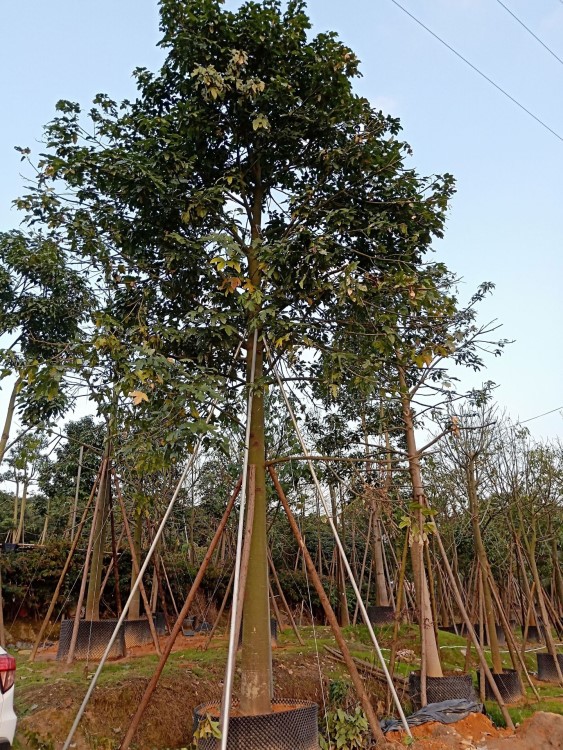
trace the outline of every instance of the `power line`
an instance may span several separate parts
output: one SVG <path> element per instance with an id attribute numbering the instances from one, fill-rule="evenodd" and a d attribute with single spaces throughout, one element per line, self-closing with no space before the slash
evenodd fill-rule
<path id="1" fill-rule="evenodd" d="M 528 419 L 521 421 L 519 421 L 519 424 L 523 424 L 534 420 L 539 418 L 559 411 L 563 409 L 563 405 L 561 406 L 556 408 Z"/>
<path id="2" fill-rule="evenodd" d="M 496 0 L 498 4 L 504 8 L 506 12 L 510 14 L 538 43 L 562 65 L 563 65 L 563 59 L 561 58 L 530 29 L 511 9 L 506 6 L 502 0 Z M 563 0 L 559 1 L 563 2 Z"/>
<path id="3" fill-rule="evenodd" d="M 527 108 L 498 84 L 439 36 L 403 6 L 396 0 L 391 0 L 394 4 L 414 21 L 477 73 L 496 89 L 517 106 L 558 139 L 563 142 L 563 137 Z"/>

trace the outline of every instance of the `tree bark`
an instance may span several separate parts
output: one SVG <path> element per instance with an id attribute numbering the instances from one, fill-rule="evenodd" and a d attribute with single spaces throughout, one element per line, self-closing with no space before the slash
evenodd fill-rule
<path id="1" fill-rule="evenodd" d="M 420 527 L 418 537 L 411 546 L 411 558 L 416 596 L 421 620 L 420 624 L 421 638 L 425 639 L 424 648 L 426 664 L 426 672 L 428 677 L 443 677 L 438 646 L 435 637 L 427 578 L 424 567 L 422 529 Z M 399 366 L 400 393 L 401 397 L 402 411 L 408 455 L 409 471 L 412 485 L 414 502 L 422 506 L 426 505 L 425 496 L 416 442 L 410 401 L 404 371 Z M 422 513 L 418 512 L 418 523 L 421 527 Z"/>
<path id="2" fill-rule="evenodd" d="M 99 620 L 99 611 L 106 529 L 110 500 L 110 494 L 109 441 L 105 453 L 105 467 L 99 484 L 99 504 L 94 520 L 92 551 L 90 566 L 86 604 L 85 620 Z"/>
<path id="3" fill-rule="evenodd" d="M 20 504 L 19 521 L 18 526 L 15 535 L 14 542 L 17 543 L 23 542 L 26 506 L 27 502 L 28 483 L 28 479 L 26 477 L 23 482 L 21 502 Z"/>
<path id="4" fill-rule="evenodd" d="M 2 432 L 0 439 L 0 464 L 2 463 L 6 449 L 15 410 L 16 399 L 19 388 L 21 384 L 21 378 L 18 377 L 16 380 L 12 389 L 8 404 L 6 415 Z"/>
<path id="5" fill-rule="evenodd" d="M 335 548 L 335 564 L 336 566 L 335 577 L 338 596 L 338 619 L 340 627 L 347 627 L 350 623 L 347 601 L 344 569 L 339 551 Z M 330 492 L 333 519 L 336 527 L 338 527 L 338 514 L 335 487 L 331 484 L 329 488 Z"/>
<path id="6" fill-rule="evenodd" d="M 488 558 L 481 534 L 479 510 L 479 503 L 477 491 L 475 459 L 472 455 L 468 460 L 465 469 L 472 527 L 475 549 L 479 563 L 484 616 L 486 621 L 493 668 L 493 673 L 498 674 L 503 673 L 502 660 L 496 630 L 496 621 L 490 583 L 492 576 Z"/>
<path id="7" fill-rule="evenodd" d="M 135 526 L 132 541 L 135 552 L 136 560 L 141 560 L 142 519 L 141 515 L 137 512 L 135 515 Z M 128 615 L 128 620 L 135 620 L 140 618 L 140 588 L 138 588 L 131 602 Z M 131 589 L 139 572 L 132 556 L 131 567 Z"/>
<path id="8" fill-rule="evenodd" d="M 271 712 L 271 690 L 272 680 L 267 548 L 267 505 L 265 479 L 265 435 L 264 412 L 264 389 L 261 383 L 263 372 L 263 344 L 258 333 L 255 363 L 255 381 L 258 385 L 253 386 L 250 423 L 250 433 L 248 463 L 255 466 L 255 503 L 250 552 L 250 560 L 244 602 L 242 667 L 240 702 L 241 711 L 249 716 Z M 254 335 L 248 336 L 247 355 L 247 372 L 249 380 L 254 346 Z"/>
<path id="9" fill-rule="evenodd" d="M 389 606 L 389 599 L 385 571 L 383 555 L 383 542 L 382 538 L 379 508 L 376 507 L 373 517 L 373 545 L 375 580 L 375 602 L 377 606 L 385 607 Z"/>

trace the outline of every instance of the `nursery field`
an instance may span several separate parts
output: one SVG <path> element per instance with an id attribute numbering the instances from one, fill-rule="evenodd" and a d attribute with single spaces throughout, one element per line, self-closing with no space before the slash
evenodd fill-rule
<path id="1" fill-rule="evenodd" d="M 192 739 L 193 709 L 199 704 L 220 696 L 226 656 L 226 637 L 221 635 L 212 641 L 208 650 L 203 650 L 207 636 L 179 637 L 166 667 L 159 686 L 143 720 L 134 747 L 159 750 L 189 747 Z M 57 750 L 66 736 L 95 665 L 76 662 L 70 667 L 55 661 L 53 648 L 30 664 L 25 648 L 18 656 L 17 706 L 20 717 L 16 747 L 20 750 Z M 314 701 L 331 711 L 330 695 L 339 689 L 339 704 L 352 714 L 358 703 L 345 668 L 325 650 L 337 646 L 329 629 L 323 626 L 300 628 L 305 643 L 302 647 L 289 629 L 280 634 L 274 653 L 275 693 Z M 75 740 L 77 750 L 115 750 L 158 659 L 148 648 L 137 648 L 125 658 L 108 664 Z M 541 697 L 538 703 L 530 691 L 508 710 L 518 725 L 538 712 L 563 713 L 563 688 L 533 680 Z M 452 726 L 466 740 L 471 733 L 488 732 L 484 739 L 513 735 L 502 729 L 504 723 L 496 705 L 488 701 L 485 708 L 495 727 L 477 717 Z M 445 672 L 457 672 L 465 668 L 466 639 L 453 634 L 440 632 L 439 640 Z M 401 676 L 420 667 L 419 659 L 410 656 L 417 648 L 417 627 L 403 626 L 399 635 L 399 649 L 409 661 L 398 661 L 397 671 Z M 351 626 L 343 631 L 353 655 L 365 661 L 374 661 L 367 631 L 363 626 Z M 366 684 L 374 703 L 385 716 L 386 692 L 380 681 L 372 680 L 367 675 Z M 429 738 L 433 724 L 415 730 L 422 747 L 432 749 Z M 378 632 L 385 656 L 389 655 L 390 628 L 379 628 Z M 535 651 L 531 649 L 526 652 L 526 662 L 532 672 L 535 667 Z M 469 667 L 474 673 L 479 665 L 473 653 Z M 467 750 L 470 744 L 447 745 Z M 397 733 L 389 733 L 388 740 L 398 740 Z M 318 722 L 322 733 L 323 721 L 321 709 Z M 407 707 L 409 696 L 402 696 Z M 368 739 L 365 743 L 356 747 L 368 747 Z"/>

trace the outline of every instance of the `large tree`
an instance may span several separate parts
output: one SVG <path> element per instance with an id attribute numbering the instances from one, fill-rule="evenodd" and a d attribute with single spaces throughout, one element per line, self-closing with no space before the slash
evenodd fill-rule
<path id="1" fill-rule="evenodd" d="M 204 427 L 199 404 L 213 389 L 219 395 L 223 417 L 236 415 L 242 385 L 249 381 L 254 361 L 249 456 L 255 470 L 255 505 L 250 564 L 244 608 L 241 708 L 248 713 L 269 712 L 271 676 L 266 545 L 265 406 L 270 369 L 264 346 L 293 357 L 305 373 L 319 351 L 334 350 L 334 333 L 341 327 L 343 311 L 353 321 L 368 311 L 383 336 L 393 291 L 410 283 L 404 267 L 421 262 L 434 237 L 441 235 L 452 182 L 450 176 L 422 178 L 407 163 L 411 149 L 399 138 L 400 126 L 353 92 L 352 81 L 358 74 L 358 59 L 332 32 L 312 36 L 303 0 L 248 2 L 231 12 L 218 0 L 161 0 L 162 45 L 168 53 L 161 71 L 136 70 L 138 93 L 136 101 L 118 104 L 101 94 L 86 117 L 75 103 L 60 101 L 58 117 L 46 128 L 47 151 L 40 161 L 37 191 L 18 202 L 34 220 L 40 217 L 64 248 L 92 259 L 116 288 L 115 304 L 106 323 L 120 327 L 121 335 L 101 336 L 97 348 L 110 347 L 116 362 L 115 383 L 129 392 L 138 355 L 145 360 L 136 389 L 140 415 L 157 408 L 175 420 L 161 441 L 171 445 Z M 336 382 L 342 361 L 336 357 L 325 376 L 327 389 Z M 233 361 L 237 345 L 243 346 L 243 356 Z M 307 358 L 300 356 L 306 348 L 314 350 Z"/>

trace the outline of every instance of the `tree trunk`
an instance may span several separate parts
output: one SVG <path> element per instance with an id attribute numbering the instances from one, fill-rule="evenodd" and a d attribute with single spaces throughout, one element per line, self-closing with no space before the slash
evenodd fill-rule
<path id="1" fill-rule="evenodd" d="M 21 379 L 17 378 L 12 389 L 9 401 L 1 437 L 0 438 L 0 464 L 2 463 L 6 449 L 15 410 L 16 399 L 19 387 L 21 383 Z"/>
<path id="2" fill-rule="evenodd" d="M 17 472 L 13 472 L 15 473 L 15 486 L 14 499 L 12 519 L 12 526 L 10 536 L 11 541 L 15 543 L 18 525 L 19 513 L 19 482 L 17 476 Z"/>
<path id="3" fill-rule="evenodd" d="M 420 615 L 420 623 L 421 639 L 424 638 L 424 649 L 426 665 L 426 676 L 431 677 L 443 677 L 438 646 L 435 636 L 427 579 L 424 567 L 422 529 L 420 527 L 418 537 L 411 546 L 411 558 L 416 596 Z M 408 453 L 409 470 L 413 491 L 413 501 L 422 506 L 426 504 L 415 435 L 409 395 L 405 378 L 402 368 L 398 368 L 403 419 Z M 422 513 L 418 512 L 418 522 L 421 526 Z"/>
<path id="4" fill-rule="evenodd" d="M 50 497 L 47 501 L 46 515 L 45 516 L 43 529 L 40 538 L 39 542 L 42 546 L 46 543 L 48 527 L 50 518 L 50 506 L 51 502 Z"/>
<path id="5" fill-rule="evenodd" d="M 480 568 L 480 578 L 482 582 L 483 607 L 487 628 L 493 668 L 493 673 L 498 674 L 503 673 L 502 659 L 496 631 L 496 621 L 490 585 L 490 566 L 481 533 L 479 511 L 479 502 L 477 494 L 476 473 L 475 460 L 473 456 L 468 459 L 465 469 L 471 519 L 475 548 Z"/>
<path id="6" fill-rule="evenodd" d="M 100 481 L 99 490 L 99 503 L 98 512 L 95 517 L 93 533 L 93 543 L 87 594 L 85 620 L 99 620 L 99 611 L 102 577 L 103 561 L 108 515 L 110 503 L 110 488 L 109 445 L 108 441 L 105 453 L 106 462 L 105 469 Z"/>
<path id="7" fill-rule="evenodd" d="M 551 628 L 551 623 L 546 606 L 540 577 L 536 561 L 537 532 L 534 525 L 529 538 L 524 537 L 528 554 L 530 567 L 535 585 L 538 602 L 543 625 L 546 648 L 553 658 L 556 670 L 559 678 L 559 682 L 563 685 L 563 673 L 560 667 L 557 656 L 557 651 Z"/>
<path id="8" fill-rule="evenodd" d="M 23 484 L 18 527 L 15 535 L 14 542 L 17 543 L 23 542 L 24 534 L 25 517 L 27 498 L 28 484 L 28 480 L 29 479 L 25 478 Z"/>
<path id="9" fill-rule="evenodd" d="M 350 623 L 347 601 L 345 572 L 339 551 L 335 547 L 335 558 L 336 570 L 335 575 L 338 598 L 338 622 L 341 627 L 347 627 Z M 338 527 L 338 514 L 336 496 L 336 492 L 334 486 L 330 485 L 329 489 L 330 493 L 333 519 L 336 527 Z"/>
<path id="10" fill-rule="evenodd" d="M 383 543 L 381 529 L 381 524 L 379 518 L 379 508 L 374 506 L 373 524 L 374 544 L 373 548 L 375 579 L 375 602 L 377 606 L 389 606 L 389 599 L 385 571 L 383 555 Z"/>
<path id="11" fill-rule="evenodd" d="M 557 611 L 560 617 L 563 610 L 563 576 L 560 569 L 557 541 L 557 537 L 553 535 L 551 544 L 552 550 L 552 563 L 555 579 L 555 585 L 557 596 Z"/>
<path id="12" fill-rule="evenodd" d="M 133 544 L 137 560 L 141 563 L 141 551 L 142 529 L 142 519 L 140 513 L 135 513 L 135 526 L 133 538 Z M 128 615 L 128 620 L 135 620 L 140 618 L 140 589 L 138 588 L 131 602 Z M 132 588 L 137 577 L 136 567 L 132 560 L 131 571 L 131 588 Z"/>
<path id="13" fill-rule="evenodd" d="M 265 479 L 265 434 L 264 411 L 264 389 L 261 384 L 253 387 L 250 423 L 250 433 L 248 463 L 255 466 L 255 501 L 248 573 L 244 601 L 241 690 L 240 705 L 243 714 L 253 715 L 271 712 L 271 692 L 272 680 L 267 547 L 267 505 Z M 259 333 L 257 339 L 255 369 L 255 382 L 260 383 L 263 376 L 263 345 Z M 254 345 L 254 335 L 248 336 L 247 355 L 247 381 L 250 377 Z"/>

